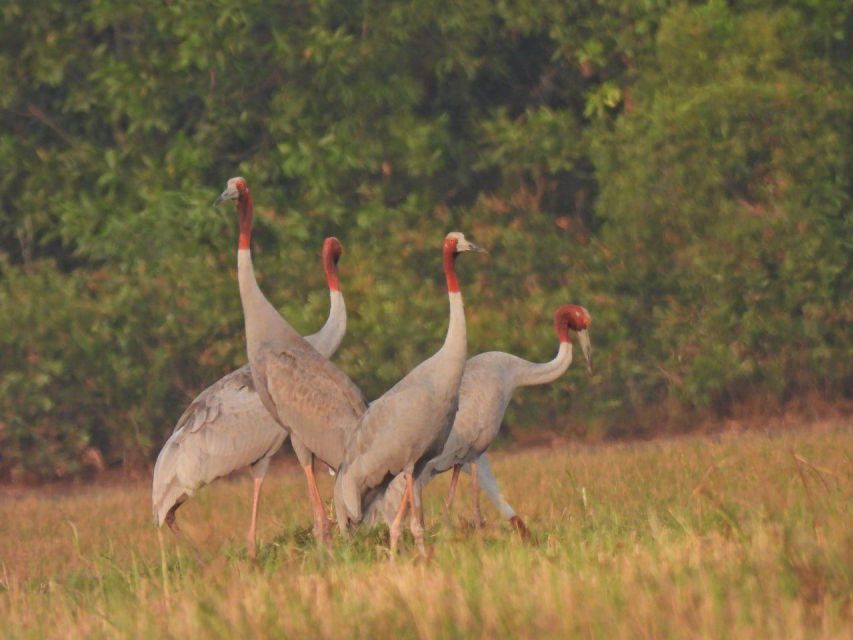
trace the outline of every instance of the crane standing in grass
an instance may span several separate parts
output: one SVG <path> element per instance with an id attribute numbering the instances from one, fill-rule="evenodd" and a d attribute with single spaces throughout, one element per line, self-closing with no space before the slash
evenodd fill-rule
<path id="1" fill-rule="evenodd" d="M 255 279 L 251 254 L 251 238 L 253 211 L 253 199 L 246 180 L 238 176 L 228 180 L 226 188 L 217 201 L 236 200 L 239 223 L 238 260 L 238 284 L 244 314 L 248 357 L 254 385 L 263 405 L 283 428 L 309 452 L 335 470 L 344 458 L 344 447 L 348 436 L 356 427 L 366 408 L 361 392 L 349 378 L 295 331 L 264 296 Z M 316 482 L 312 460 L 301 459 L 308 483 L 309 495 L 314 514 L 314 529 L 316 540 L 331 544 L 330 526 Z"/>
<path id="2" fill-rule="evenodd" d="M 459 387 L 466 359 L 467 337 L 463 303 L 455 270 L 455 261 L 460 252 L 483 250 L 465 239 L 463 233 L 451 232 L 446 236 L 443 246 L 443 259 L 449 299 L 450 315 L 445 342 L 439 351 L 416 367 L 380 398 L 372 403 L 348 441 L 345 461 L 337 475 L 334 494 L 339 527 L 345 532 L 349 522 L 360 523 L 363 513 L 363 501 L 373 492 L 379 491 L 395 476 L 402 475 L 406 488 L 390 526 L 390 542 L 392 557 L 396 550 L 401 526 L 407 507 L 411 507 L 411 530 L 420 552 L 425 553 L 420 497 L 413 481 L 424 463 L 441 452 L 452 425 L 458 402 Z"/>
<path id="3" fill-rule="evenodd" d="M 288 436 L 288 432 L 280 426 L 263 405 L 254 387 L 250 365 L 247 364 L 225 376 L 200 393 L 183 413 L 159 455 L 154 470 L 152 493 L 153 511 L 156 524 L 161 527 L 165 521 L 173 531 L 177 531 L 176 511 L 196 490 L 220 477 L 247 466 L 254 480 L 251 522 L 248 534 L 248 554 L 254 558 L 256 551 L 256 528 L 260 491 L 271 458 Z M 330 296 L 329 318 L 319 332 L 305 337 L 324 357 L 331 358 L 346 333 L 346 309 L 338 278 L 337 265 L 342 253 L 342 245 L 335 237 L 324 239 L 322 259 Z M 296 438 L 291 441 L 301 460 L 311 460 L 311 455 Z"/>
<path id="4" fill-rule="evenodd" d="M 479 527 L 482 522 L 479 503 L 479 480 L 485 479 L 487 493 L 524 538 L 530 535 L 524 522 L 501 497 L 490 468 L 480 469 L 481 464 L 488 464 L 484 454 L 497 435 L 506 409 L 517 387 L 546 384 L 555 380 L 564 373 L 572 362 L 572 347 L 569 330 L 576 332 L 588 368 L 591 372 L 591 349 L 588 331 L 591 319 L 587 309 L 577 305 L 562 305 L 555 313 L 554 323 L 559 343 L 558 351 L 554 359 L 545 363 L 534 363 L 504 352 L 489 352 L 477 355 L 466 362 L 459 393 L 459 407 L 454 420 L 453 427 L 441 454 L 427 461 L 417 478 L 417 484 L 424 486 L 437 474 L 452 469 L 450 489 L 445 505 L 446 518 L 450 523 L 450 514 L 460 471 L 464 465 L 470 465 L 473 487 L 475 524 Z M 395 479 L 380 496 L 368 508 L 369 520 L 383 519 L 390 523 L 407 489 L 401 479 Z"/>

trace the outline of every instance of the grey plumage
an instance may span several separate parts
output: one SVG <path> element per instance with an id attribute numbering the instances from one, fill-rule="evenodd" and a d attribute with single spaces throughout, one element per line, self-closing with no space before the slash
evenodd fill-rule
<path id="1" fill-rule="evenodd" d="M 245 365 L 224 377 L 203 391 L 184 412 L 161 451 L 155 464 L 152 492 L 153 511 L 156 525 L 161 526 L 170 514 L 199 488 L 238 469 L 251 465 L 253 475 L 264 475 L 270 458 L 286 439 L 288 433 L 275 422 L 261 403 L 255 390 L 249 365 Z"/>
<path id="2" fill-rule="evenodd" d="M 262 349 L 252 361 L 255 379 L 261 382 L 259 390 L 261 399 L 282 424 L 288 425 L 292 431 L 311 452 L 332 468 L 337 468 L 343 460 L 345 438 L 366 408 L 361 392 L 353 382 L 302 338 L 291 340 L 274 348 Z"/>
<path id="3" fill-rule="evenodd" d="M 452 417 L 456 407 L 456 397 L 448 397 L 441 389 L 437 389 L 432 380 L 425 380 L 424 384 L 401 390 L 383 397 L 371 404 L 347 450 L 347 465 L 338 475 L 336 487 L 340 484 L 341 496 L 346 506 L 346 517 L 353 522 L 360 522 L 362 513 L 362 499 L 367 493 L 403 472 L 416 473 L 424 461 L 439 453 L 452 425 Z M 341 525 L 342 513 L 337 516 Z"/>
<path id="4" fill-rule="evenodd" d="M 180 417 L 170 437 L 162 448 L 155 465 L 152 486 L 152 503 L 155 522 L 159 527 L 167 520 L 174 524 L 175 510 L 201 487 L 238 469 L 248 466 L 254 478 L 263 479 L 272 456 L 289 436 L 263 405 L 255 389 L 251 369 L 248 364 L 223 377 L 200 393 Z M 330 291 L 330 309 L 328 319 L 320 331 L 304 338 L 326 357 L 332 357 L 346 333 L 346 309 L 343 295 L 338 289 L 336 264 L 341 252 L 340 244 L 334 237 L 324 241 L 323 258 Z M 294 439 L 293 446 L 301 460 L 310 455 L 299 441 Z"/>
<path id="5" fill-rule="evenodd" d="M 575 305 L 564 305 L 555 312 L 555 324 L 560 341 L 557 356 L 547 363 L 534 363 L 504 352 L 489 352 L 477 355 L 467 361 L 459 391 L 459 405 L 452 428 L 441 453 L 426 462 L 417 478 L 417 482 L 422 488 L 436 475 L 458 466 L 470 466 L 490 498 L 507 519 L 517 518 L 515 511 L 502 497 L 489 465 L 480 469 L 480 463 L 489 464 L 484 453 L 498 434 L 505 411 L 517 387 L 545 384 L 553 381 L 563 374 L 572 363 L 572 346 L 568 336 L 568 328 L 577 331 L 584 355 L 591 367 L 591 352 L 586 328 L 589 324 L 589 313 Z M 381 520 L 390 522 L 396 512 L 403 494 L 403 483 L 396 478 L 385 490 L 374 495 L 372 503 L 367 506 L 369 522 Z"/>
<path id="6" fill-rule="evenodd" d="M 487 449 L 498 434 L 504 414 L 516 388 L 530 384 L 544 384 L 562 375 L 572 362 L 571 344 L 564 344 L 554 360 L 544 364 L 532 363 L 510 354 L 496 351 L 479 354 L 467 361 L 461 386 L 459 409 L 455 417 L 453 428 L 441 453 L 427 463 L 425 470 L 434 475 L 450 469 L 453 465 L 475 462 Z"/>
<path id="7" fill-rule="evenodd" d="M 438 352 L 416 367 L 381 397 L 372 403 L 347 442 L 345 461 L 337 476 L 335 484 L 335 505 L 339 526 L 344 532 L 349 522 L 358 523 L 362 519 L 364 502 L 396 476 L 403 474 L 412 489 L 411 480 L 426 460 L 440 453 L 451 428 L 458 401 L 458 393 L 465 362 L 467 339 L 463 304 L 454 269 L 455 256 L 461 251 L 480 251 L 457 231 L 446 236 L 443 251 L 449 296 L 450 316 L 445 342 Z M 412 532 L 423 554 L 424 549 L 419 496 L 411 495 Z M 399 534 L 399 522 L 405 511 L 405 503 L 391 527 L 391 548 L 394 552 Z"/>
<path id="8" fill-rule="evenodd" d="M 350 379 L 297 333 L 267 300 L 256 281 L 251 256 L 251 240 L 253 201 L 248 185 L 243 178 L 231 178 L 219 200 L 236 200 L 240 227 L 237 276 L 241 303 L 244 314 L 247 352 L 255 387 L 262 403 L 279 424 L 290 431 L 294 440 L 303 444 L 307 450 L 334 468 L 340 466 L 347 434 L 354 429 L 366 407 L 360 391 Z M 317 487 L 312 464 L 303 463 L 315 520 L 314 532 L 330 543 L 328 522 Z"/>
<path id="9" fill-rule="evenodd" d="M 401 476 L 397 476 L 380 492 L 376 492 L 372 500 L 368 502 L 362 522 L 369 525 L 376 525 L 383 523 L 390 525 L 398 508 L 405 490 L 405 479 Z M 483 453 L 476 461 L 475 466 L 480 487 L 505 520 L 511 520 L 518 517 L 516 511 L 503 495 L 493 471 L 487 453 Z M 471 475 L 473 470 L 471 463 L 465 463 L 462 468 L 462 472 Z M 427 485 L 428 480 L 421 484 Z M 423 473 L 419 478 L 425 478 Z M 429 479 L 435 476 L 430 474 Z"/>
<path id="10" fill-rule="evenodd" d="M 249 249 L 241 249 L 238 253 L 238 278 L 246 328 L 248 357 L 255 386 L 262 403 L 274 418 L 300 440 L 319 458 L 336 469 L 342 461 L 343 435 L 353 428 L 366 408 L 361 392 L 349 378 L 295 331 L 274 308 L 260 290 L 255 279 Z"/>

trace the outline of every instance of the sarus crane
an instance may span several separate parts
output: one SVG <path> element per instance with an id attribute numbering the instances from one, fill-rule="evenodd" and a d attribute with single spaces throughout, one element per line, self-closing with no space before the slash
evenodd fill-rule
<path id="1" fill-rule="evenodd" d="M 496 351 L 477 354 L 466 363 L 459 393 L 459 404 L 452 429 L 441 453 L 427 462 L 416 479 L 416 485 L 424 486 L 436 475 L 452 469 L 449 493 L 445 502 L 445 516 L 449 521 L 459 475 L 464 466 L 470 465 L 473 488 L 475 525 L 479 527 L 483 523 L 479 503 L 479 479 L 485 480 L 487 494 L 524 539 L 530 535 L 523 520 L 501 496 L 484 453 L 497 436 L 507 407 L 516 389 L 520 387 L 547 384 L 562 376 L 571 364 L 573 352 L 569 330 L 576 333 L 588 370 L 592 372 L 591 345 L 588 332 L 591 321 L 590 313 L 583 307 L 567 303 L 555 311 L 554 324 L 559 344 L 556 356 L 546 363 L 534 363 L 508 353 Z M 407 490 L 401 479 L 397 478 L 368 507 L 369 521 L 392 521 Z M 481 470 L 481 464 L 488 465 Z"/>
<path id="2" fill-rule="evenodd" d="M 216 201 L 235 201 L 239 222 L 238 259 L 238 285 L 244 316 L 248 359 L 255 389 L 266 409 L 303 449 L 296 451 L 305 472 L 314 516 L 314 528 L 316 540 L 331 544 L 330 526 L 316 482 L 313 467 L 314 456 L 336 471 L 344 458 L 345 441 L 367 408 L 359 388 L 349 378 L 300 335 L 278 312 L 262 293 L 254 275 L 251 252 L 251 239 L 253 212 L 253 198 L 248 184 L 243 177 L 235 177 L 227 181 L 226 188 Z"/>
<path id="3" fill-rule="evenodd" d="M 201 392 L 182 414 L 157 458 L 153 474 L 152 499 L 155 523 L 160 527 L 165 523 L 177 533 L 176 511 L 195 491 L 219 478 L 247 466 L 254 480 L 251 520 L 247 538 L 248 556 L 254 558 L 256 554 L 256 526 L 261 488 L 272 457 L 289 435 L 264 407 L 254 387 L 250 366 L 248 364 L 228 374 Z M 337 238 L 329 237 L 323 242 L 322 261 L 330 296 L 330 308 L 327 320 L 319 332 L 305 337 L 324 357 L 331 358 L 345 336 L 347 320 L 345 302 L 340 288 L 337 267 L 343 247 Z M 302 457 L 311 455 L 301 450 Z M 294 448 L 302 446 L 294 442 Z"/>
<path id="4" fill-rule="evenodd" d="M 362 520 L 364 502 L 372 492 L 380 491 L 395 476 L 402 475 L 406 488 L 390 526 L 391 555 L 395 556 L 403 519 L 407 508 L 411 508 L 410 527 L 420 553 L 426 554 L 420 499 L 413 481 L 423 464 L 441 452 L 450 431 L 457 408 L 459 388 L 466 359 L 467 339 L 463 302 L 455 269 L 456 258 L 461 252 L 484 251 L 469 241 L 459 232 L 450 232 L 445 238 L 442 251 L 450 311 L 448 328 L 443 346 L 431 357 L 417 366 L 380 398 L 371 403 L 347 444 L 345 461 L 337 474 L 334 493 L 338 524 L 345 533 L 349 522 L 358 523 Z"/>

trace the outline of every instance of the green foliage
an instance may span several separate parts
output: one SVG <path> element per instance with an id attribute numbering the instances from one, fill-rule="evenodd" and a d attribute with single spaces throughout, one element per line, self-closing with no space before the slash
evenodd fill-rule
<path id="1" fill-rule="evenodd" d="M 346 246 L 341 270 L 352 322 L 338 360 L 372 398 L 435 349 L 445 330 L 446 310 L 437 251 L 443 233 L 458 227 L 491 250 L 490 260 L 467 259 L 460 265 L 469 313 L 471 353 L 498 348 L 539 360 L 554 354 L 550 315 L 562 302 L 584 303 L 593 314 L 598 372 L 590 382 L 578 367 L 562 383 L 525 393 L 507 415 L 512 428 L 546 421 L 557 429 L 592 424 L 606 431 L 634 431 L 646 406 L 724 412 L 754 396 L 778 402 L 812 389 L 831 396 L 851 393 L 851 355 L 849 176 L 849 8 L 843 3 L 753 1 L 736 10 L 719 1 L 695 6 L 672 2 L 418 3 L 184 2 L 149 6 L 107 0 L 85 3 L 9 0 L 0 11 L 0 310 L 0 476 L 53 477 L 77 473 L 96 450 L 109 464 L 150 458 L 192 395 L 243 360 L 241 313 L 234 283 L 234 214 L 209 206 L 229 175 L 247 176 L 257 202 L 256 264 L 269 297 L 301 331 L 313 331 L 322 323 L 327 307 L 317 253 L 324 235 L 337 234 Z"/>
<path id="2" fill-rule="evenodd" d="M 829 65 L 795 55 L 803 48 L 799 16 L 793 12 L 733 14 L 720 3 L 698 10 L 683 8 L 672 11 L 661 24 L 652 68 L 637 85 L 637 107 L 597 141 L 596 161 L 602 188 L 598 206 L 604 221 L 601 239 L 613 256 L 599 286 L 616 287 L 623 322 L 632 327 L 631 344 L 620 367 L 627 371 L 641 357 L 648 364 L 626 376 L 629 383 L 643 389 L 640 402 L 674 393 L 683 404 L 723 408 L 762 391 L 780 399 L 816 386 L 824 391 L 850 384 L 850 290 L 851 222 L 845 211 L 849 208 L 847 105 L 851 92 L 834 89 Z"/>

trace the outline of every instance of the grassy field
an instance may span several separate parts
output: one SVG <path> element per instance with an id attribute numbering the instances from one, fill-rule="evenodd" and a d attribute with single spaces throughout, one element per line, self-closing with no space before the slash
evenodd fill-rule
<path id="1" fill-rule="evenodd" d="M 427 489 L 427 524 L 434 557 L 420 562 L 409 540 L 395 563 L 387 559 L 385 531 L 359 532 L 349 545 L 337 539 L 332 555 L 315 549 L 310 536 L 310 514 L 300 471 L 286 464 L 271 472 L 262 504 L 258 563 L 246 560 L 244 540 L 251 488 L 247 475 L 206 488 L 178 513 L 188 539 L 181 541 L 151 525 L 147 480 L 65 490 L 3 490 L 0 512 L 0 638 L 172 637 L 176 638 L 239 637 L 594 637 L 853 638 L 853 430 L 839 421 L 793 432 L 736 434 L 588 447 L 568 446 L 494 455 L 493 465 L 508 498 L 527 519 L 538 540 L 526 546 L 487 508 L 488 527 L 479 535 L 461 522 L 452 532 L 441 523 L 439 504 L 449 481 L 443 476 Z M 456 505 L 460 520 L 470 515 L 470 483 L 464 475 Z M 332 484 L 324 477 L 324 496 Z"/>

